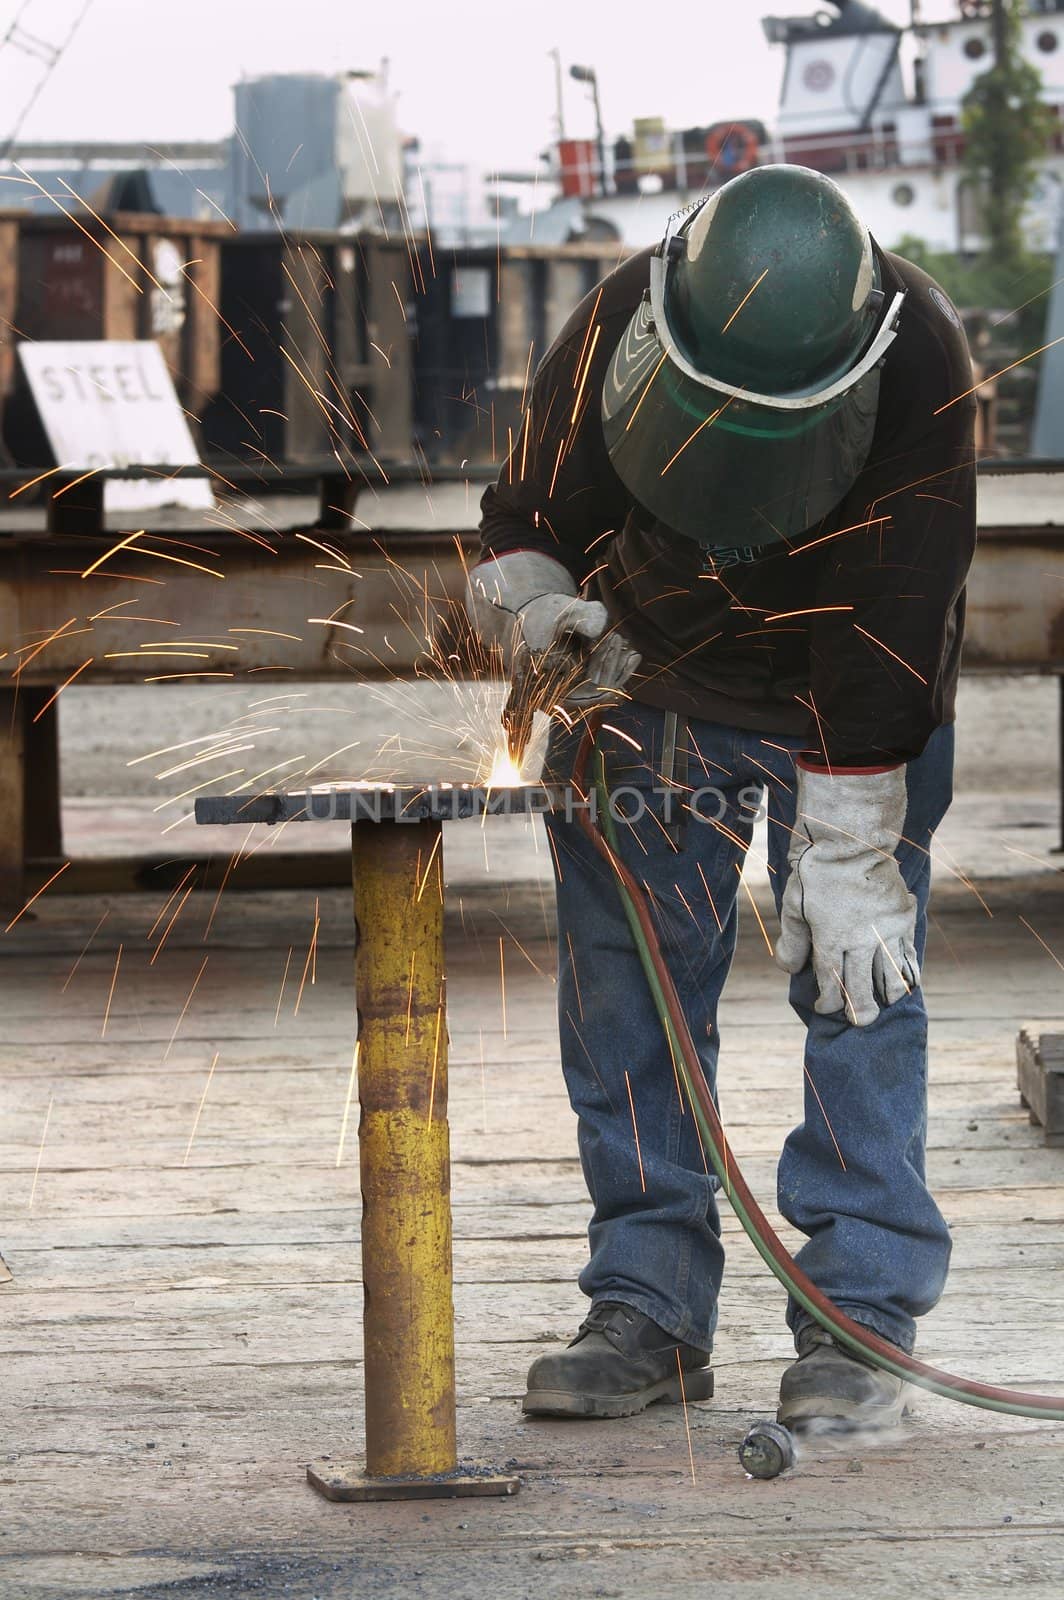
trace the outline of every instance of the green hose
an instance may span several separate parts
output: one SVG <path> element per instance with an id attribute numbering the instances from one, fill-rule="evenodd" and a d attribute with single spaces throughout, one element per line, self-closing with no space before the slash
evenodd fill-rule
<path id="1" fill-rule="evenodd" d="M 651 923 L 645 896 L 620 859 L 615 823 L 611 813 L 602 752 L 595 747 L 595 785 L 598 813 L 604 822 L 605 839 L 585 812 L 581 824 L 611 865 L 634 942 L 655 1003 L 670 1050 L 703 1143 L 722 1186 L 750 1241 L 788 1293 L 833 1337 L 874 1366 L 952 1400 L 999 1412 L 1064 1421 L 1064 1398 L 1013 1391 L 954 1376 L 912 1358 L 851 1319 L 821 1293 L 787 1252 L 750 1192 L 728 1152 L 726 1138 Z M 582 774 L 595 733 L 586 733 L 576 772 Z"/>

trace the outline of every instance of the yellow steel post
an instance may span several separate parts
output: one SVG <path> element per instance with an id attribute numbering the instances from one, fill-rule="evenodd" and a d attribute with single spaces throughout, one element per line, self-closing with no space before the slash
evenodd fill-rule
<path id="1" fill-rule="evenodd" d="M 352 849 L 357 946 L 355 966 L 359 1030 L 358 1072 L 365 1355 L 366 1469 L 338 1465 L 326 1458 L 308 1466 L 308 1481 L 332 1500 L 513 1494 L 520 1480 L 483 1471 L 457 1471 L 447 1081 L 447 1033 L 443 946 L 442 824 L 437 820 L 354 823 Z"/>
<path id="2" fill-rule="evenodd" d="M 446 1027 L 444 981 L 441 822 L 423 821 L 405 824 L 356 823 L 353 828 L 354 900 L 359 941 L 356 956 L 356 997 L 359 1013 L 360 1166 L 363 1202 L 362 1241 L 365 1347 L 366 1465 L 369 1475 L 436 1474 L 455 1470 L 456 1455 Z"/>

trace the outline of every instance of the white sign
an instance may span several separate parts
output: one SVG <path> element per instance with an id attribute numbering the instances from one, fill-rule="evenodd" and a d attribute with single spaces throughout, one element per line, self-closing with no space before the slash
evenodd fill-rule
<path id="1" fill-rule="evenodd" d="M 159 345 L 152 341 L 64 341 L 60 342 L 20 342 L 18 349 L 24 372 L 58 465 L 83 471 L 137 464 L 160 466 L 196 465 L 199 457 Z M 104 488 L 107 511 L 141 510 L 165 505 L 207 510 L 215 504 L 209 479 L 145 479 L 109 480 Z"/>

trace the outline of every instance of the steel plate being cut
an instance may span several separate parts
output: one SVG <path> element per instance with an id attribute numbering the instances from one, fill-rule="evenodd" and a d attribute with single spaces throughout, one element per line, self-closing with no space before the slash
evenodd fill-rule
<path id="1" fill-rule="evenodd" d="M 495 788 L 460 784 L 439 784 L 401 787 L 392 785 L 339 787 L 284 794 L 278 793 L 198 797 L 195 803 L 195 823 L 203 825 L 331 821 L 400 823 L 432 820 L 446 821 L 485 816 L 536 814 L 556 808 L 560 792 L 550 785 L 534 784 Z"/>

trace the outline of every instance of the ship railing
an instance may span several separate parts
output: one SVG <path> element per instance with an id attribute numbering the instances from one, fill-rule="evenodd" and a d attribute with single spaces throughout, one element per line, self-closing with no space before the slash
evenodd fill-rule
<path id="1" fill-rule="evenodd" d="M 554 147 L 554 176 L 565 196 L 588 199 L 676 190 L 695 193 L 714 188 L 751 165 L 782 161 L 805 165 L 833 175 L 902 168 L 955 166 L 964 158 L 965 140 L 957 115 L 929 112 L 924 126 L 916 132 L 888 120 L 866 130 L 806 131 L 796 119 L 773 132 L 752 121 L 668 133 L 639 149 L 623 138 L 600 150 L 594 140 L 567 140 Z M 1064 152 L 1064 123 L 1061 106 L 1054 106 L 1059 122 L 1048 147 L 1054 153 Z"/>

